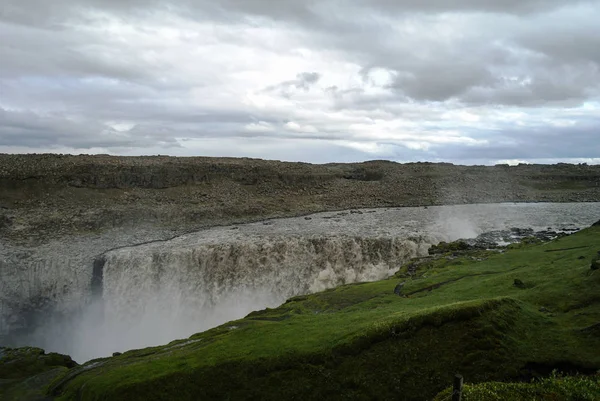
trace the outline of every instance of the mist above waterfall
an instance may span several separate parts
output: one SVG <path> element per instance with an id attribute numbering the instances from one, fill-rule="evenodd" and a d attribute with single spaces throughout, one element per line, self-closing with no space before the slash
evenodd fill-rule
<path id="1" fill-rule="evenodd" d="M 175 339 L 184 338 L 192 334 L 244 316 L 251 311 L 280 304 L 267 293 L 256 292 L 244 294 L 233 294 L 224 298 L 222 303 L 214 307 L 203 309 L 201 319 L 191 319 L 192 312 L 179 305 L 177 313 L 153 302 L 146 305 L 145 312 L 132 318 L 121 316 L 107 316 L 103 299 L 95 299 L 76 313 L 65 316 L 57 316 L 44 320 L 32 331 L 19 337 L 12 342 L 16 346 L 36 345 L 47 350 L 57 351 L 71 355 L 77 362 L 84 362 L 94 358 L 110 356 L 113 352 L 119 352 L 167 343 Z"/>
<path id="2" fill-rule="evenodd" d="M 10 332 L 20 307 L 34 305 L 35 318 L 8 334 L 12 345 L 34 345 L 72 355 L 79 362 L 125 350 L 166 343 L 244 316 L 254 310 L 277 306 L 291 296 L 324 290 L 344 284 L 382 279 L 391 276 L 408 258 L 426 254 L 429 244 L 475 236 L 483 232 L 516 226 L 537 228 L 589 225 L 598 219 L 600 204 L 500 204 L 366 210 L 315 214 L 307 217 L 281 219 L 236 226 L 216 227 L 185 235 L 166 241 L 156 241 L 142 245 L 117 248 L 124 240 L 125 234 L 108 233 L 96 239 L 65 244 L 52 244 L 39 249 L 20 250 L 21 258 L 0 248 L 0 257 L 5 256 L 5 266 L 1 270 L 3 286 L 0 290 L 2 320 Z M 30 303 L 36 297 L 45 300 L 43 307 Z M 103 259 L 102 268 L 96 262 L 99 256 Z M 30 268 L 33 262 L 39 263 L 35 269 Z"/>

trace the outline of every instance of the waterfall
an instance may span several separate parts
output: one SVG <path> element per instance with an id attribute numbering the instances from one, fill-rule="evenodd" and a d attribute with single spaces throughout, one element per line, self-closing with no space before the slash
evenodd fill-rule
<path id="1" fill-rule="evenodd" d="M 251 238 L 241 241 L 213 244 L 200 243 L 193 245 L 176 241 L 121 249 L 104 254 L 102 292 L 103 310 L 103 327 L 108 328 L 120 327 L 119 336 L 123 342 L 138 346 L 164 343 L 225 322 L 242 317 L 253 310 L 276 306 L 292 296 L 320 291 L 345 284 L 386 279 L 411 257 L 426 255 L 429 244 L 425 238 L 371 238 L 340 236 Z"/>
<path id="2" fill-rule="evenodd" d="M 576 204 L 502 204 L 380 209 L 342 212 L 325 212 L 299 218 L 289 218 L 232 226 L 214 227 L 173 238 L 173 233 L 155 227 L 124 229 L 58 239 L 33 247 L 11 244 L 0 239 L 0 345 L 16 346 L 31 345 L 72 355 L 79 362 L 120 351 L 165 343 L 243 316 L 254 310 L 277 306 L 292 296 L 315 292 L 345 284 L 386 278 L 411 257 L 425 255 L 430 244 L 512 227 L 531 227 L 535 229 L 585 227 L 597 221 L 600 203 Z"/>
<path id="3" fill-rule="evenodd" d="M 23 253 L 17 253 L 9 258 L 0 258 L 0 339 L 9 333 L 18 333 L 30 329 L 32 324 L 45 319 L 47 315 L 55 312 L 56 306 L 60 304 L 60 312 L 77 310 L 88 301 L 87 289 L 90 278 L 90 271 L 87 267 L 87 261 L 81 258 L 55 257 L 40 258 Z"/>

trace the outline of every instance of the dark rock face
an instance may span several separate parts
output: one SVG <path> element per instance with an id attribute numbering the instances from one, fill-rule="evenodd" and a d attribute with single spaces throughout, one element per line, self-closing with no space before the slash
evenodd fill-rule
<path id="1" fill-rule="evenodd" d="M 429 250 L 429 254 L 433 255 L 434 254 L 442 254 L 450 252 L 454 252 L 463 251 L 470 249 L 471 245 L 466 242 L 462 240 L 456 241 L 451 243 L 441 242 L 437 245 L 433 245 Z"/>
<path id="2" fill-rule="evenodd" d="M 13 223 L 11 218 L 5 215 L 1 214 L 0 215 L 0 230 L 4 228 L 6 228 L 10 227 Z"/>
<path id="3" fill-rule="evenodd" d="M 483 249 L 495 248 L 500 243 L 508 243 L 508 244 L 521 242 L 523 241 L 527 243 L 542 242 L 550 241 L 554 239 L 559 238 L 574 232 L 579 231 L 579 228 L 570 227 L 564 231 L 556 231 L 551 228 L 540 231 L 535 231 L 530 228 L 516 228 L 516 227 L 509 230 L 501 230 L 486 232 L 473 239 L 464 240 L 465 243 L 471 247 Z"/>
<path id="4" fill-rule="evenodd" d="M 550 228 L 537 232 L 530 228 L 520 228 L 514 227 L 508 230 L 501 230 L 486 232 L 481 234 L 475 238 L 463 239 L 449 243 L 443 242 L 433 246 L 429 250 L 429 255 L 444 254 L 451 254 L 458 255 L 465 251 L 476 249 L 484 250 L 497 248 L 503 244 L 510 244 L 522 242 L 529 243 L 546 242 L 569 234 L 561 231 L 555 231 Z M 580 230 L 577 228 L 569 228 L 567 232 L 571 233 Z"/>
<path id="5" fill-rule="evenodd" d="M 102 256 L 95 258 L 93 265 L 93 269 L 91 283 L 91 290 L 93 298 L 101 298 L 103 290 L 103 271 L 106 261 L 106 259 Z"/>

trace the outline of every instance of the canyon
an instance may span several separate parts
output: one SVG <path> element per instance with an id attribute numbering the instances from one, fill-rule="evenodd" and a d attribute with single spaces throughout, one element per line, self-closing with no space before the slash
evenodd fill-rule
<path id="1" fill-rule="evenodd" d="M 265 307 L 275 307 L 291 297 L 321 291 L 345 284 L 389 278 L 408 259 L 427 255 L 428 247 L 439 242 L 474 237 L 482 233 L 514 227 L 573 231 L 596 221 L 600 206 L 592 201 L 600 199 L 600 169 L 596 166 L 456 166 L 445 164 L 418 163 L 406 165 L 381 161 L 353 164 L 314 165 L 245 159 L 31 155 L 0 155 L 0 278 L 0 335 L 8 345 L 33 345 L 70 354 L 79 361 L 182 338 Z M 534 201 L 552 201 L 556 203 L 525 203 Z"/>

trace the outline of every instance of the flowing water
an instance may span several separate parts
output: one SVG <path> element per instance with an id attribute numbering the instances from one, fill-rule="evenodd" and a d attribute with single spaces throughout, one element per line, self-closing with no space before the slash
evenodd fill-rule
<path id="1" fill-rule="evenodd" d="M 600 203 L 554 204 L 501 204 L 359 210 L 321 213 L 303 217 L 280 219 L 236 226 L 216 227 L 170 239 L 106 250 L 134 242 L 122 232 L 46 245 L 39 250 L 13 249 L 4 253 L 4 261 L 0 269 L 4 285 L 0 288 L 0 312 L 7 333 L 13 325 L 27 329 L 6 337 L 13 343 L 34 345 L 69 354 L 81 362 L 90 358 L 109 355 L 113 352 L 165 343 L 243 316 L 253 310 L 277 306 L 292 296 L 319 291 L 348 283 L 389 278 L 408 258 L 426 255 L 429 245 L 439 242 L 474 237 L 484 232 L 514 227 L 562 230 L 588 226 L 600 218 Z M 27 304 L 35 318 L 25 325 L 15 321 L 15 305 Z M 53 313 L 41 314 L 36 309 L 48 311 L 51 304 Z M 152 240 L 138 235 L 137 242 Z"/>

